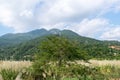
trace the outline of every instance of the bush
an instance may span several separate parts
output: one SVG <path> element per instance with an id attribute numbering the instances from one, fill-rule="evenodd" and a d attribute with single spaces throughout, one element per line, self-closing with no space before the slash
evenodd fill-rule
<path id="1" fill-rule="evenodd" d="M 76 60 L 80 60 L 87 61 L 88 59 L 87 53 L 81 49 L 79 44 L 75 41 L 71 41 L 61 36 L 56 35 L 54 36 L 49 36 L 41 43 L 39 47 L 39 51 L 35 55 L 35 60 L 33 64 L 34 73 L 38 79 L 44 80 L 48 78 L 52 80 L 61 80 L 63 77 L 63 75 L 68 73 L 68 71 L 66 71 L 68 67 L 65 67 L 68 65 L 66 65 L 67 63 L 72 61 L 73 63 Z M 48 74 L 49 73 L 51 74 Z"/>
<path id="2" fill-rule="evenodd" d="M 3 80 L 15 80 L 16 76 L 17 78 L 18 73 L 19 72 L 11 69 L 2 69 L 0 73 L 2 76 Z"/>

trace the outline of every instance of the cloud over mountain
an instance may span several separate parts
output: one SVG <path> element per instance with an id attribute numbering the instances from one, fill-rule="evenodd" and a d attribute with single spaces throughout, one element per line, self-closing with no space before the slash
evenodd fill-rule
<path id="1" fill-rule="evenodd" d="M 108 35 L 109 34 L 111 29 L 116 30 L 116 25 L 112 26 L 113 24 L 110 23 L 109 20 L 101 16 L 108 13 L 112 11 L 117 12 L 119 12 L 120 11 L 120 7 L 119 6 L 120 0 L 11 0 L 0 0 L 0 23 L 1 23 L 6 26 L 13 28 L 15 31 L 16 32 L 22 32 L 27 31 L 38 28 L 44 28 L 49 29 L 54 28 L 65 29 L 69 29 L 74 31 L 80 34 L 81 35 L 102 39 L 104 38 L 107 39 L 111 38 L 112 39 L 120 39 L 117 36 L 115 37 L 114 38 Z M 98 36 L 95 35 L 97 34 Z M 112 34 L 114 34 L 113 32 Z"/>

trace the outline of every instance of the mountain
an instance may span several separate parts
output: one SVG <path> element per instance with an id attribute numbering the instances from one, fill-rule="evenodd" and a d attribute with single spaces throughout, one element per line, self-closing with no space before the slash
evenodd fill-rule
<path id="1" fill-rule="evenodd" d="M 23 33 L 18 33 L 14 34 L 12 33 L 6 34 L 0 37 L 0 46 L 7 46 L 16 45 L 21 43 L 26 42 L 28 41 L 39 37 L 48 35 L 53 34 L 63 35 L 63 36 L 73 39 L 74 38 L 78 40 L 78 39 L 82 41 L 80 42 L 85 42 L 83 41 L 87 42 L 91 42 L 89 43 L 94 42 L 98 42 L 98 40 L 93 39 L 85 37 L 83 37 L 72 31 L 68 30 L 62 30 L 56 29 L 52 29 L 48 31 L 44 29 L 37 29 L 29 32 Z"/>
<path id="2" fill-rule="evenodd" d="M 78 42 L 81 46 L 81 48 L 87 52 L 92 58 L 103 59 L 112 59 L 110 58 L 116 59 L 120 59 L 120 50 L 112 48 L 111 47 L 111 46 L 115 46 L 119 47 L 120 46 L 120 42 L 116 41 L 102 41 L 86 37 L 78 35 L 78 34 L 70 30 L 65 30 L 53 29 L 49 30 L 41 29 L 36 29 L 38 30 L 34 30 L 29 32 L 24 33 L 8 34 L 4 35 L 0 37 L 0 59 L 4 60 L 5 59 L 24 60 L 28 59 L 32 59 L 32 58 L 34 54 L 37 50 L 37 46 L 39 46 L 39 43 L 43 40 L 44 40 L 45 37 L 49 35 L 55 35 L 62 36 L 69 39 L 69 40 L 73 40 Z M 116 53 L 118 55 L 116 56 L 114 56 L 115 55 L 112 53 Z"/>
<path id="3" fill-rule="evenodd" d="M 48 35 L 49 33 L 47 30 L 43 29 L 36 29 L 38 30 L 34 30 L 26 33 L 21 33 L 11 34 L 7 34 L 0 37 L 0 46 L 6 46 L 19 44 L 23 42 L 30 41 L 28 40 L 34 39 L 41 36 Z"/>

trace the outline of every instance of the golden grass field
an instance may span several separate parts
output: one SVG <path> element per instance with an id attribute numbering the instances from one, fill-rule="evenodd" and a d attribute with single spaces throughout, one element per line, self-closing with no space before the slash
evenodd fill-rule
<path id="1" fill-rule="evenodd" d="M 94 66 L 108 66 L 106 65 L 113 66 L 120 67 L 120 60 L 89 60 L 89 63 L 87 63 L 80 61 L 75 61 L 79 64 L 85 64 L 87 66 L 91 66 L 89 65 Z"/>
<path id="2" fill-rule="evenodd" d="M 89 61 L 93 64 L 91 65 L 98 66 L 104 66 L 108 65 L 112 66 L 116 66 L 120 67 L 120 60 L 91 60 Z"/>
<path id="3" fill-rule="evenodd" d="M 29 67 L 30 65 L 31 67 L 32 62 L 28 61 L 0 61 L 0 69 L 7 69 L 12 68 L 10 69 L 18 70 Z M 77 63 L 82 64 L 96 66 L 104 66 L 108 65 L 113 66 L 119 66 L 120 68 L 120 60 L 90 60 L 89 62 L 91 63 L 85 63 L 81 61 L 77 61 Z"/>
<path id="4" fill-rule="evenodd" d="M 27 68 L 32 65 L 32 62 L 28 61 L 0 61 L 0 70 L 5 69 L 11 69 L 19 71 L 23 69 L 23 68 Z M 87 63 L 80 61 L 76 61 L 77 63 L 86 65 L 87 66 L 97 66 L 101 67 L 108 66 L 115 66 L 117 69 L 119 67 L 120 69 L 120 60 L 90 60 L 89 62 L 91 63 Z M 103 68 L 103 71 L 106 72 L 106 70 L 110 69 L 108 68 Z M 17 79 L 16 77 L 16 80 L 23 80 L 19 78 L 19 75 Z M 116 79 L 111 78 L 110 80 L 116 80 Z M 0 76 L 0 80 L 4 80 L 1 78 L 1 74 Z M 119 77 L 117 80 L 120 80 Z"/>
<path id="5" fill-rule="evenodd" d="M 24 68 L 26 68 L 30 66 L 31 66 L 32 63 L 29 61 L 0 61 L 0 70 L 3 69 L 7 69 L 20 70 Z"/>

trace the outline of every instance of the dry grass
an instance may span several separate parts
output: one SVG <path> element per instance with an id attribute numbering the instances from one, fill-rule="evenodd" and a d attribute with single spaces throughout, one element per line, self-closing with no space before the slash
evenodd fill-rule
<path id="1" fill-rule="evenodd" d="M 120 68 L 120 60 L 90 60 L 90 63 L 92 63 L 92 65 L 99 66 L 104 66 L 108 65 L 113 66 L 119 66 Z"/>
<path id="2" fill-rule="evenodd" d="M 18 70 L 29 67 L 30 65 L 31 67 L 32 62 L 28 61 L 0 61 L 0 70 L 3 69 L 11 69 Z M 108 65 L 113 66 L 119 66 L 120 68 L 120 60 L 91 60 L 89 61 L 90 63 L 91 64 L 87 63 L 85 63 L 81 61 L 77 61 L 77 63 L 82 64 L 84 64 L 90 66 L 88 65 L 99 66 L 104 66 Z"/>
<path id="3" fill-rule="evenodd" d="M 110 67 L 105 68 L 102 66 L 109 66 L 107 65 L 114 66 L 115 66 L 117 70 L 118 66 L 120 69 L 120 60 L 90 60 L 89 62 L 91 63 L 85 63 L 82 61 L 77 61 L 77 63 L 82 64 L 84 64 L 88 66 L 97 66 L 101 67 L 101 69 L 105 71 L 106 70 L 110 69 L 111 71 L 112 67 L 108 68 Z M 32 62 L 28 61 L 0 61 L 0 70 L 3 69 L 10 69 L 17 70 L 18 71 L 24 69 L 22 68 L 26 68 L 32 65 Z M 119 78 L 114 79 L 113 77 L 112 79 L 109 80 L 120 80 Z M 16 80 L 20 80 L 22 79 L 18 79 L 18 78 L 17 76 Z M 1 78 L 0 76 L 0 80 L 3 80 Z"/>
<path id="4" fill-rule="evenodd" d="M 28 61 L 0 61 L 0 71 L 6 69 L 7 69 L 10 70 L 8 69 L 15 71 L 13 70 L 18 71 L 24 70 L 23 69 L 28 67 L 31 66 L 32 62 Z M 19 74 L 15 80 L 21 80 L 23 79 L 20 79 Z M 0 80 L 3 80 L 1 74 L 0 76 Z"/>
<path id="5" fill-rule="evenodd" d="M 89 65 L 94 66 L 108 66 L 106 65 L 113 66 L 120 67 L 120 60 L 90 60 L 89 62 L 91 63 L 86 63 L 82 61 L 75 61 L 79 64 L 83 64 L 87 66 L 91 66 Z"/>
<path id="6" fill-rule="evenodd" d="M 31 62 L 29 61 L 0 61 L 0 70 L 3 69 L 9 69 L 18 70 L 16 71 L 23 69 L 23 68 L 27 68 L 27 67 L 31 66 Z"/>

